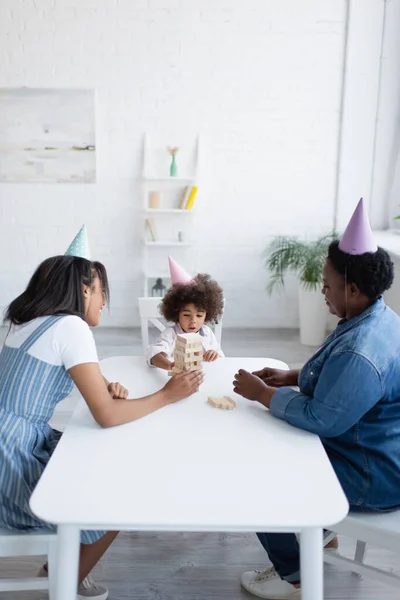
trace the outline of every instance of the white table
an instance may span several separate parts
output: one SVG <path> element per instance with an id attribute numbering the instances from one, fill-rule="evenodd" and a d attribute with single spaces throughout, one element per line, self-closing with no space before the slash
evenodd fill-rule
<path id="1" fill-rule="evenodd" d="M 267 365 L 286 369 L 282 362 L 260 358 L 227 358 L 205 365 L 205 380 L 199 392 L 186 400 L 167 407 L 141 420 L 115 428 L 101 429 L 94 421 L 85 403 L 80 403 L 31 499 L 31 508 L 40 518 L 58 525 L 59 539 L 56 600 L 75 600 L 78 564 L 79 534 L 80 529 L 104 529 L 141 531 L 232 532 L 254 532 L 258 531 L 301 532 L 301 561 L 303 597 L 308 600 L 323 600 L 322 528 L 342 520 L 347 514 L 348 504 L 328 459 L 318 438 L 271 416 L 264 407 L 232 394 L 232 378 L 239 367 L 254 370 Z M 148 394 L 160 388 L 168 378 L 166 372 L 146 366 L 143 357 L 114 357 L 101 362 L 103 374 L 109 381 L 119 381 L 129 389 L 132 396 Z M 206 402 L 208 395 L 231 395 L 237 402 L 237 408 L 231 411 L 217 410 Z"/>

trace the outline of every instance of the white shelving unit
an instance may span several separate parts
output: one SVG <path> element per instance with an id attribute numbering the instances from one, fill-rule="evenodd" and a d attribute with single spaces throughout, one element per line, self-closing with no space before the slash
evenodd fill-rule
<path id="1" fill-rule="evenodd" d="M 185 242 L 178 242 L 170 240 L 160 241 L 155 241 L 145 240 L 144 244 L 146 245 L 144 246 L 166 247 L 188 247 L 193 246 L 194 242 L 193 241 Z"/>
<path id="2" fill-rule="evenodd" d="M 194 178 L 192 177 L 177 177 L 179 176 L 171 177 L 172 176 L 166 177 L 151 177 L 145 176 L 141 179 L 146 182 L 152 182 L 169 183 L 171 182 L 183 184 L 192 182 Z"/>
<path id="3" fill-rule="evenodd" d="M 159 149 L 159 161 L 154 160 L 156 152 L 151 146 L 149 137 L 145 134 L 143 146 L 142 175 L 141 179 L 142 189 L 142 240 L 143 296 L 151 296 L 151 289 L 157 278 L 161 278 L 164 285 L 168 288 L 170 284 L 168 269 L 168 254 L 172 254 L 177 261 L 191 273 L 197 270 L 197 258 L 195 232 L 195 221 L 196 209 L 180 209 L 179 205 L 186 187 L 198 186 L 200 150 L 200 137 L 198 136 L 193 147 L 192 161 L 186 156 L 187 171 L 184 171 L 184 176 L 169 177 L 169 156 L 164 146 L 164 156 Z M 161 197 L 159 208 L 150 208 L 149 201 L 151 192 L 159 192 Z M 155 242 L 151 237 L 147 224 L 148 218 L 152 221 L 159 238 Z M 183 149 L 179 149 L 176 158 L 179 170 L 183 152 Z M 197 203 L 197 194 L 195 201 Z"/>
<path id="4" fill-rule="evenodd" d="M 196 213 L 195 209 L 190 210 L 176 209 L 165 209 L 161 208 L 157 209 L 151 208 L 147 208 L 146 207 L 145 212 L 153 216 L 165 214 L 168 215 L 168 214 L 173 215 L 178 215 L 182 216 L 185 215 L 192 216 Z"/>

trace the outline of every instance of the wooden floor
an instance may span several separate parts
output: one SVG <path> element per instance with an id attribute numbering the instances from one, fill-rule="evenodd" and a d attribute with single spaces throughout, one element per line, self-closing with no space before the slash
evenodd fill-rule
<path id="1" fill-rule="evenodd" d="M 228 600 L 251 599 L 250 595 L 240 589 L 240 576 L 243 571 L 268 566 L 267 556 L 254 535 L 224 534 L 121 533 L 93 573 L 94 577 L 110 588 L 110 600 Z M 284 360 L 294 367 L 307 359 L 312 350 L 300 346 L 295 332 L 251 331 L 230 330 L 223 333 L 223 346 L 227 355 L 267 356 Z M 330 566 L 325 566 L 325 600 L 400 600 L 400 590 L 340 571 Z M 139 332 L 130 330 L 100 330 L 95 333 L 100 357 L 140 353 Z M 42 564 L 42 559 L 0 559 L 0 577 L 32 576 Z M 400 557 L 376 548 L 369 548 L 366 560 L 375 566 L 400 571 Z M 64 402 L 57 411 L 53 421 L 54 425 L 64 428 L 76 400 L 73 396 Z M 48 597 L 44 592 L 0 593 L 0 600 L 41 600 Z M 340 538 L 341 552 L 349 556 L 354 547 L 354 542 L 345 538 Z M 238 487 L 243 484 L 244 474 L 238 472 Z M 254 502 L 261 501 L 254 487 Z M 267 461 L 264 477 L 268 477 Z M 0 329 L 0 340 L 4 333 Z"/>
<path id="2" fill-rule="evenodd" d="M 244 600 L 252 597 L 240 588 L 240 576 L 243 571 L 258 567 L 263 568 L 269 564 L 265 554 L 255 536 L 239 534 L 147 534 L 121 533 L 93 573 L 94 577 L 109 587 L 111 600 Z M 347 573 L 343 573 L 330 566 L 325 566 L 325 600 L 400 600 L 400 590 Z M 19 560 L 5 559 L 0 561 L 0 576 L 30 576 L 41 566 L 41 560 Z M 397 557 L 381 550 L 370 548 L 366 559 L 372 564 L 394 569 L 400 567 Z M 47 597 L 45 592 L 0 593 L 1 600 L 41 600 Z M 352 541 L 341 537 L 341 546 L 348 552 L 354 546 Z"/>

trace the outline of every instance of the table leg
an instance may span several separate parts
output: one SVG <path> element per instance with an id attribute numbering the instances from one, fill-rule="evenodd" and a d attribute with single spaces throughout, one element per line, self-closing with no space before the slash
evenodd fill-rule
<path id="1" fill-rule="evenodd" d="M 57 578 L 56 576 L 57 572 L 57 541 L 56 541 L 49 544 L 48 555 L 48 570 L 49 592 L 49 600 L 56 600 L 56 589 L 55 589 Z"/>
<path id="2" fill-rule="evenodd" d="M 57 558 L 56 581 L 55 587 L 57 600 L 76 600 L 77 592 L 80 540 L 80 531 L 78 527 L 71 525 L 58 525 Z"/>
<path id="3" fill-rule="evenodd" d="M 300 542 L 301 588 L 302 586 L 302 597 L 306 600 L 323 600 L 323 535 L 322 528 L 313 527 L 315 528 L 306 528 L 301 531 Z"/>

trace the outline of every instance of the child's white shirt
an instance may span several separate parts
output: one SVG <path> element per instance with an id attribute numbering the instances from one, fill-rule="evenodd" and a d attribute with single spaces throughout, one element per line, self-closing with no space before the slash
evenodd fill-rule
<path id="1" fill-rule="evenodd" d="M 174 359 L 174 352 L 177 335 L 180 334 L 185 333 L 178 323 L 173 326 L 166 328 L 157 339 L 154 344 L 150 345 L 148 349 L 146 358 L 149 365 L 152 366 L 150 360 L 156 355 L 160 353 L 165 353 L 168 360 L 173 361 Z M 214 333 L 210 327 L 203 325 L 199 333 L 202 337 L 202 344 L 204 353 L 210 350 L 216 350 L 221 358 L 225 356 L 216 338 Z"/>

